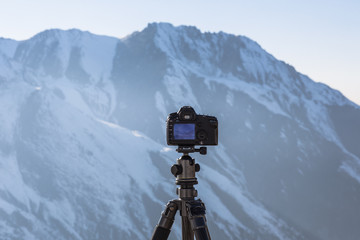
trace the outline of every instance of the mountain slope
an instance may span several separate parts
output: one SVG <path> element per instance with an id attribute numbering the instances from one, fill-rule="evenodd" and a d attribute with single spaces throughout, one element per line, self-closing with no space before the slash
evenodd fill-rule
<path id="1" fill-rule="evenodd" d="M 151 24 L 141 32 L 135 32 L 122 40 L 74 30 L 47 30 L 26 41 L 0 40 L 0 120 L 1 179 L 0 196 L 0 237 L 5 238 L 36 239 L 148 239 L 166 201 L 176 197 L 174 180 L 169 169 L 179 155 L 165 146 L 165 122 L 167 114 L 176 111 L 183 105 L 192 105 L 198 113 L 217 116 L 219 121 L 219 146 L 209 148 L 207 157 L 194 155 L 202 168 L 196 188 L 207 207 L 207 215 L 211 235 L 215 239 L 290 239 L 355 239 L 360 234 L 356 224 L 360 219 L 358 207 L 360 196 L 360 154 L 355 143 L 359 140 L 359 108 L 338 92 L 299 73 L 292 67 L 268 54 L 256 43 L 245 37 L 221 33 L 202 33 L 194 27 L 173 27 L 170 23 Z M 171 235 L 173 239 L 181 237 L 178 219 Z"/>

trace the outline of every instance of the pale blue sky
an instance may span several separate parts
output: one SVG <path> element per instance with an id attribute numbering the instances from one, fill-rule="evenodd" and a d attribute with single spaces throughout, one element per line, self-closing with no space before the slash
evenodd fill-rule
<path id="1" fill-rule="evenodd" d="M 113 36 L 121 38 L 134 31 L 143 29 L 150 22 L 169 22 L 175 25 L 193 25 L 204 31 L 216 32 L 221 31 L 238 35 L 244 35 L 256 41 L 266 50 L 279 59 L 291 64 L 299 71 L 307 75 L 316 81 L 325 83 L 339 90 L 350 99 L 360 104 L 360 1 L 352 0 L 255 0 L 251 1 L 239 0 L 139 0 L 127 1 L 117 0 L 64 0 L 60 1 L 50 0 L 0 0 L 0 36 L 20 40 L 27 39 L 37 33 L 46 29 L 55 28 L 67 29 L 72 28 L 77 28 L 95 33 Z"/>

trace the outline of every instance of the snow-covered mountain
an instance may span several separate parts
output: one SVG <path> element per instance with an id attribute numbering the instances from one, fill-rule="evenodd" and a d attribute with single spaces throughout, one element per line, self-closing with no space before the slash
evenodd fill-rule
<path id="1" fill-rule="evenodd" d="M 66 31 L 58 30 L 45 31 L 26 41 L 0 40 L 0 239 L 149 239 L 166 201 L 176 198 L 174 177 L 170 174 L 170 167 L 180 155 L 165 145 L 165 122 L 167 115 L 185 105 L 192 105 L 198 113 L 217 116 L 219 123 L 219 146 L 209 148 L 207 156 L 193 155 L 202 167 L 198 174 L 199 184 L 195 186 L 206 206 L 209 229 L 213 239 L 357 239 L 360 234 L 358 224 L 360 220 L 360 107 L 346 99 L 342 94 L 299 73 L 291 66 L 275 58 L 249 38 L 223 33 L 202 33 L 194 27 L 176 27 L 166 23 L 155 23 L 122 39 L 96 35 L 74 29 Z M 169 239 L 179 239 L 182 234 L 178 215 Z"/>

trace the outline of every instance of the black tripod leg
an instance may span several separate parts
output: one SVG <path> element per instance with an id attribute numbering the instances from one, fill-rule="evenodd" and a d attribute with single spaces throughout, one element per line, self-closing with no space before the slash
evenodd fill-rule
<path id="1" fill-rule="evenodd" d="M 182 216 L 182 240 L 194 240 L 194 234 L 192 230 L 191 225 L 189 221 L 188 216 Z"/>
<path id="2" fill-rule="evenodd" d="M 170 201 L 166 206 L 165 210 L 163 211 L 158 223 L 156 226 L 151 239 L 154 240 L 166 240 L 170 234 L 171 228 L 174 222 L 174 218 L 177 210 L 178 209 L 177 205 L 175 201 Z"/>
<path id="3" fill-rule="evenodd" d="M 207 226 L 205 215 L 205 211 L 206 209 L 204 204 L 199 198 L 198 200 L 188 201 L 186 204 L 187 211 L 188 213 L 188 217 L 193 231 L 197 240 L 211 240 L 211 239 Z"/>

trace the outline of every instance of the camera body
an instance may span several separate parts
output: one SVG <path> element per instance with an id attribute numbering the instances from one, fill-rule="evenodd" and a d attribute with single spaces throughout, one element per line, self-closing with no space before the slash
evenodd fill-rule
<path id="1" fill-rule="evenodd" d="M 203 145 L 218 145 L 218 123 L 217 118 L 213 116 L 201 115 L 197 115 L 193 108 L 189 106 L 184 106 L 177 112 L 172 113 L 168 116 L 167 121 L 167 144 L 170 145 L 188 146 Z"/>

